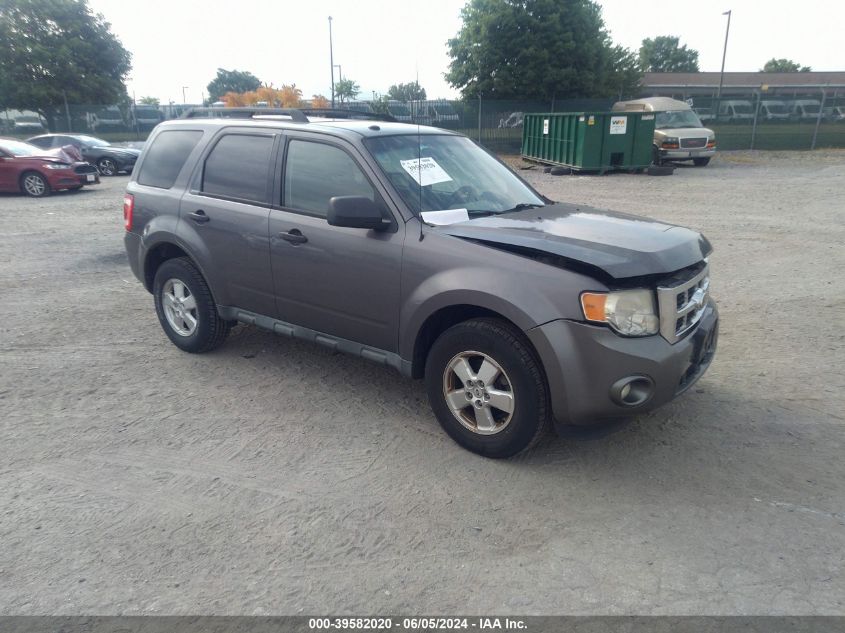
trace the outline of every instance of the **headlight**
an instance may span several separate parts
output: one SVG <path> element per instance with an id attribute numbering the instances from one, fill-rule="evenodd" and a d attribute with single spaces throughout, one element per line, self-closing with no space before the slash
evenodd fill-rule
<path id="1" fill-rule="evenodd" d="M 42 166 L 46 168 L 47 169 L 70 169 L 72 165 L 65 164 L 49 163 Z"/>
<path id="2" fill-rule="evenodd" d="M 679 146 L 679 138 L 675 137 L 666 137 L 662 142 L 662 147 L 672 149 L 677 149 Z"/>
<path id="3" fill-rule="evenodd" d="M 653 291 L 646 289 L 638 289 L 604 293 L 583 293 L 580 297 L 585 318 L 589 321 L 606 323 L 618 333 L 627 336 L 646 336 L 656 334 L 659 330 L 659 319 L 655 310 Z"/>

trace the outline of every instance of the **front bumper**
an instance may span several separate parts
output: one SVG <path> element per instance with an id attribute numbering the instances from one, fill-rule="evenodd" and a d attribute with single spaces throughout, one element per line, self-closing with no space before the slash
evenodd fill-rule
<path id="1" fill-rule="evenodd" d="M 606 327 L 564 320 L 557 320 L 529 330 L 527 334 L 540 355 L 549 383 L 552 408 L 558 429 L 568 426 L 581 426 L 599 423 L 613 418 L 628 417 L 652 410 L 672 400 L 693 385 L 706 370 L 715 354 L 718 336 L 718 309 L 710 299 L 696 328 L 682 340 L 672 345 L 659 335 L 640 338 L 621 337 Z M 653 383 L 653 391 L 647 400 L 635 406 L 619 405 L 610 397 L 614 383 L 631 376 L 644 377 Z"/>
<path id="2" fill-rule="evenodd" d="M 71 170 L 55 170 L 47 175 L 47 179 L 50 185 L 53 190 L 60 190 L 88 185 L 99 184 L 100 182 L 99 174 L 75 173 Z"/>
<path id="3" fill-rule="evenodd" d="M 716 153 L 716 148 L 701 148 L 697 149 L 659 150 L 661 158 L 671 160 L 688 160 L 698 158 L 713 157 Z"/>

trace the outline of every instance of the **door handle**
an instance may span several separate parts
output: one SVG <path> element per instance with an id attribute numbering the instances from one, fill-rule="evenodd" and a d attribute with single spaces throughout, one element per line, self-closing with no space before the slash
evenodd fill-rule
<path id="1" fill-rule="evenodd" d="M 301 233 L 298 229 L 292 229 L 287 232 L 283 232 L 279 234 L 279 238 L 280 238 L 295 245 L 304 243 L 308 241 L 308 238 Z"/>
<path id="2" fill-rule="evenodd" d="M 196 223 L 207 223 L 210 219 L 202 209 L 193 212 L 188 214 Z"/>

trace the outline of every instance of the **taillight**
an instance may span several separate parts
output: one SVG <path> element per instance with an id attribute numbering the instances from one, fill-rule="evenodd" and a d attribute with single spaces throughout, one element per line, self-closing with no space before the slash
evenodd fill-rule
<path id="1" fill-rule="evenodd" d="M 134 195 L 130 194 L 125 194 L 123 202 L 123 209 L 125 229 L 127 231 L 131 231 L 133 222 L 134 200 Z"/>

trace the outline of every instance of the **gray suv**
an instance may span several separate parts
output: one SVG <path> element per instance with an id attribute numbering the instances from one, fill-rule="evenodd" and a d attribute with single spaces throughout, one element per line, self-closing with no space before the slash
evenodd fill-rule
<path id="1" fill-rule="evenodd" d="M 548 200 L 470 139 L 449 131 L 398 123 L 308 117 L 296 110 L 241 119 L 186 119 L 162 123 L 154 129 L 128 185 L 124 201 L 125 245 L 133 272 L 153 295 L 156 312 L 166 334 L 179 349 L 197 353 L 217 348 L 235 323 L 254 325 L 388 365 L 413 378 L 424 378 L 431 406 L 445 431 L 466 449 L 491 457 L 508 457 L 532 445 L 551 424 L 560 432 L 650 410 L 680 395 L 702 375 L 715 353 L 718 328 L 717 308 L 708 295 L 710 242 L 694 231 L 639 217 Z"/>

